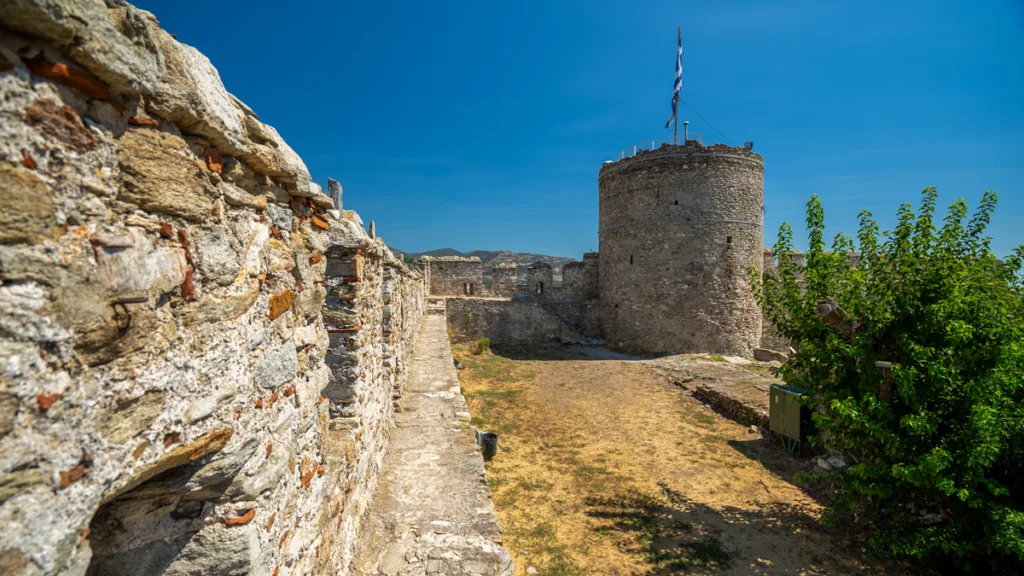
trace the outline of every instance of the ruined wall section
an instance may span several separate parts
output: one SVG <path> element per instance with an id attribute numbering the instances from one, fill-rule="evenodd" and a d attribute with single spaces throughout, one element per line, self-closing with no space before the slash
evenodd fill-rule
<path id="1" fill-rule="evenodd" d="M 641 152 L 631 158 L 602 166 L 599 176 L 599 229 L 600 251 L 599 284 L 603 327 L 609 343 L 653 353 L 714 352 L 749 356 L 760 341 L 761 315 L 746 277 L 748 267 L 762 265 L 763 231 L 763 158 L 743 148 L 720 145 L 706 146 L 690 141 L 684 146 L 664 145 L 656 150 Z"/>
<path id="2" fill-rule="evenodd" d="M 491 346 L 525 348 L 547 345 L 594 345 L 602 343 L 599 338 L 586 334 L 560 317 L 544 303 L 536 301 L 503 300 L 482 298 L 447 298 L 446 303 L 447 322 L 454 342 L 470 341 L 482 337 L 490 338 Z"/>
<path id="3" fill-rule="evenodd" d="M 527 268 L 525 284 L 520 286 L 520 294 L 538 300 L 548 300 L 560 298 L 560 289 L 554 286 L 553 277 L 553 270 L 550 265 L 542 262 L 535 262 Z"/>
<path id="4" fill-rule="evenodd" d="M 489 294 L 494 297 L 510 298 L 516 293 L 517 270 L 517 266 L 513 264 L 496 265 L 492 270 L 492 284 L 490 288 Z"/>
<path id="5" fill-rule="evenodd" d="M 291 148 L 250 109 L 226 91 L 209 59 L 161 29 L 153 15 L 117 1 L 24 0 L 0 10 L 0 241 L 0 561 L 5 574 L 336 574 L 348 560 L 358 518 L 375 481 L 396 395 L 402 390 L 413 332 L 423 311 L 424 280 L 395 261 L 381 243 L 368 238 L 355 212 L 337 212 Z M 362 256 L 362 274 L 327 273 L 328 261 Z"/>
<path id="6" fill-rule="evenodd" d="M 565 264 L 562 269 L 562 298 L 567 300 L 580 301 L 599 298 L 599 281 L 598 274 L 599 258 L 598 253 L 585 253 L 581 262 L 573 262 Z"/>
<path id="7" fill-rule="evenodd" d="M 451 296 L 480 295 L 484 293 L 482 270 L 482 263 L 478 257 L 459 257 L 455 256 L 435 257 L 424 256 L 420 258 L 424 267 L 429 269 L 427 276 L 429 280 L 429 294 L 433 296 Z"/>

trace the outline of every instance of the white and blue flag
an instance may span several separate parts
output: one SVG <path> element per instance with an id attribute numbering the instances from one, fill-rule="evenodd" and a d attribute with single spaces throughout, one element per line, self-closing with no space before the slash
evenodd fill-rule
<path id="1" fill-rule="evenodd" d="M 678 105 L 682 83 L 681 78 L 682 71 L 681 66 L 681 57 L 682 53 L 681 38 L 681 28 L 678 29 L 678 41 L 675 78 L 673 93 L 671 104 L 672 113 L 665 126 L 667 128 L 673 124 L 677 120 Z"/>

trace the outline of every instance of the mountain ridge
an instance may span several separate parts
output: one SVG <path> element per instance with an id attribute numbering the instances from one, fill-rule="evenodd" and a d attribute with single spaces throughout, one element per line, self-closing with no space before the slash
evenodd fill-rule
<path id="1" fill-rule="evenodd" d="M 403 257 L 415 260 L 422 256 L 440 257 L 445 256 L 477 257 L 481 260 L 485 275 L 489 275 L 494 266 L 502 264 L 513 264 L 519 267 L 524 267 L 537 262 L 542 262 L 550 265 L 559 272 L 562 266 L 568 263 L 578 261 L 574 258 L 553 256 L 534 253 L 521 253 L 509 251 L 499 251 L 475 250 L 464 252 L 451 248 L 441 248 L 418 253 L 406 252 L 393 248 L 393 252 Z"/>

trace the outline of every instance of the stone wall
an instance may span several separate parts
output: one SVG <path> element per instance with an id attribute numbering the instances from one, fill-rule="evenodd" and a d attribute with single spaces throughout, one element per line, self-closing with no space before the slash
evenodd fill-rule
<path id="1" fill-rule="evenodd" d="M 491 272 L 492 282 L 489 293 L 492 297 L 510 297 L 514 295 L 516 290 L 517 276 L 517 266 L 513 265 L 498 265 L 493 268 Z"/>
<path id="2" fill-rule="evenodd" d="M 562 278 L 561 295 L 563 299 L 580 301 L 599 298 L 599 281 L 598 272 L 599 260 L 598 253 L 585 253 L 581 262 L 574 262 L 565 264 L 562 269 Z"/>
<path id="3" fill-rule="evenodd" d="M 526 277 L 526 284 L 520 288 L 524 289 L 526 294 L 536 299 L 553 299 L 558 297 L 559 290 L 554 286 L 552 267 L 548 264 L 540 262 L 536 262 L 528 267 Z"/>
<path id="4" fill-rule="evenodd" d="M 458 257 L 454 256 L 440 257 L 423 256 L 420 260 L 426 271 L 430 295 L 444 296 L 483 295 L 482 263 L 478 257 Z"/>
<path id="5" fill-rule="evenodd" d="M 366 234 L 356 213 L 336 210 L 290 147 L 248 107 L 227 92 L 210 60 L 161 29 L 153 16 L 120 1 L 22 0 L 0 9 L 0 292 L 0 574 L 335 574 L 345 569 L 360 514 L 373 488 L 393 414 L 392 401 L 402 390 L 415 328 L 423 312 L 424 281 Z"/>
<path id="6" fill-rule="evenodd" d="M 523 348 L 547 345 L 567 344 L 590 345 L 599 343 L 598 339 L 586 335 L 558 315 L 543 302 L 475 298 L 454 297 L 446 299 L 446 311 L 449 328 L 454 342 L 470 341 L 482 337 L 489 338 L 493 346 Z"/>
<path id="7" fill-rule="evenodd" d="M 656 150 L 642 152 L 628 159 L 602 166 L 599 176 L 600 295 L 603 325 L 608 343 L 651 353 L 712 352 L 749 356 L 760 341 L 761 315 L 746 278 L 748 267 L 762 265 L 763 231 L 763 162 L 760 156 L 742 148 L 719 145 L 705 147 L 689 140 L 685 146 L 665 145 Z"/>

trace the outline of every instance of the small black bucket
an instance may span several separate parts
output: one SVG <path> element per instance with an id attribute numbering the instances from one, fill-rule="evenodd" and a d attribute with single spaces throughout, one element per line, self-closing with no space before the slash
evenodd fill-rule
<path id="1" fill-rule="evenodd" d="M 496 455 L 497 451 L 498 435 L 494 433 L 479 433 L 479 441 L 483 455 L 485 460 L 490 460 Z"/>

